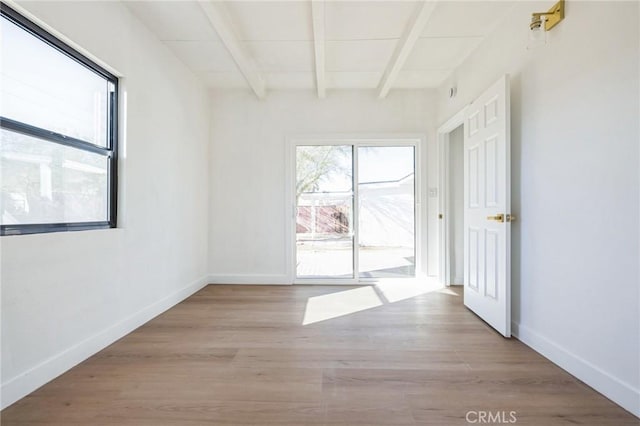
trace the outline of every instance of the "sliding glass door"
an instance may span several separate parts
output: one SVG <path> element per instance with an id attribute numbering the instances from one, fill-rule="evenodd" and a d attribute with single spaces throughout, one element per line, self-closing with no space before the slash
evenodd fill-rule
<path id="1" fill-rule="evenodd" d="M 296 146 L 296 204 L 297 208 L 296 221 L 296 277 L 301 278 L 354 278 L 354 243 L 353 208 L 354 204 L 353 165 L 353 146 L 349 145 L 333 146 Z"/>
<path id="2" fill-rule="evenodd" d="M 415 276 L 416 207 L 415 196 L 415 146 L 351 144 L 330 145 L 296 145 L 295 150 L 295 200 L 296 212 L 295 235 L 295 279 L 333 279 L 350 280 L 407 277 Z"/>
<path id="3" fill-rule="evenodd" d="M 358 146 L 358 252 L 359 278 L 380 278 L 411 277 L 415 276 L 415 185 L 414 148 L 403 146 Z"/>

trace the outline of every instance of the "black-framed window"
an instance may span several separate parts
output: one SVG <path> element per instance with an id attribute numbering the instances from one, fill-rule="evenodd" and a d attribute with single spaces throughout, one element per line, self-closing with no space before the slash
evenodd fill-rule
<path id="1" fill-rule="evenodd" d="M 116 227 L 117 199 L 117 130 L 118 80 L 114 75 L 4 4 L 0 2 L 0 53 L 2 60 L 0 79 L 0 233 L 6 235 L 107 228 Z"/>

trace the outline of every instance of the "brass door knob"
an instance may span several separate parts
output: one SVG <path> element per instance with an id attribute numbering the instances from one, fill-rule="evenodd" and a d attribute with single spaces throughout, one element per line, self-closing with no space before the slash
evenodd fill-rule
<path id="1" fill-rule="evenodd" d="M 504 215 L 502 214 L 497 214 L 499 215 L 491 216 L 487 216 L 488 221 L 489 220 L 493 220 L 499 222 L 504 222 Z"/>

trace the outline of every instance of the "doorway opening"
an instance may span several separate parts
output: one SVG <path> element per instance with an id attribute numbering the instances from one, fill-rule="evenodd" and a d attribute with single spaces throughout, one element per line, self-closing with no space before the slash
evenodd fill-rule
<path id="1" fill-rule="evenodd" d="M 509 75 L 504 75 L 481 95 L 438 129 L 438 135 L 441 193 L 439 201 L 440 211 L 440 282 L 448 286 L 452 284 L 452 267 L 458 258 L 451 255 L 456 252 L 452 225 L 456 230 L 454 207 L 457 201 L 451 197 L 455 194 L 450 166 L 452 159 L 452 142 L 459 134 L 456 129 L 463 124 L 463 245 L 463 270 L 464 304 L 505 337 L 511 337 L 511 297 L 510 242 L 511 224 L 516 218 L 510 211 L 510 90 Z"/>
<path id="2" fill-rule="evenodd" d="M 302 141 L 293 145 L 294 181 L 294 276 L 296 282 L 312 283 L 318 281 L 340 283 L 352 283 L 390 278 L 412 278 L 416 276 L 417 242 L 417 143 L 413 141 L 363 141 Z"/>
<path id="3" fill-rule="evenodd" d="M 455 129 L 449 134 L 448 149 L 448 167 L 449 191 L 448 204 L 449 218 L 447 225 L 449 229 L 449 245 L 448 249 L 449 263 L 449 285 L 464 285 L 464 130 L 462 125 Z"/>
<path id="4" fill-rule="evenodd" d="M 439 183 L 440 190 L 439 199 L 439 282 L 445 286 L 458 285 L 464 285 L 464 113 L 464 109 L 454 116 L 438 129 Z"/>

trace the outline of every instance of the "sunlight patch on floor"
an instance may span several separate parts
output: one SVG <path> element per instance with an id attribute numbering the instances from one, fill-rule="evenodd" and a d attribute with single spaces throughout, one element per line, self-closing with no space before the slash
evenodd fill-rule
<path id="1" fill-rule="evenodd" d="M 440 293 L 454 296 L 458 297 L 461 296 L 457 293 L 446 287 L 442 289 L 441 288 Z"/>
<path id="2" fill-rule="evenodd" d="M 309 298 L 307 302 L 303 321 L 303 325 L 311 324 L 347 315 L 384 305 L 371 285 L 348 290 Z"/>
<path id="3" fill-rule="evenodd" d="M 377 288 L 388 302 L 392 303 L 418 296 L 424 294 L 445 289 L 442 285 L 434 281 L 429 281 L 421 279 L 389 279 L 387 280 L 381 281 L 376 284 Z"/>
<path id="4" fill-rule="evenodd" d="M 437 292 L 458 297 L 457 293 L 439 283 L 436 279 L 428 276 L 414 279 L 384 279 L 367 286 L 360 287 L 318 296 L 310 297 L 307 301 L 304 317 L 302 325 L 307 325 L 359 312 L 386 304 L 398 302 L 429 293 Z"/>

